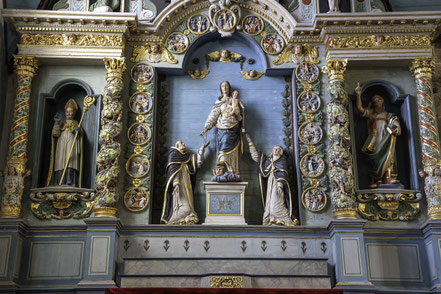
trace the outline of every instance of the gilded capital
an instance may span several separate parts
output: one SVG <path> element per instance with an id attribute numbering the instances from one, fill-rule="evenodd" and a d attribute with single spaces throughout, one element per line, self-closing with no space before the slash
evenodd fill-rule
<path id="1" fill-rule="evenodd" d="M 21 210 L 21 206 L 17 204 L 2 204 L 0 210 L 0 218 L 20 218 Z"/>
<path id="2" fill-rule="evenodd" d="M 330 81 L 338 79 L 343 80 L 344 78 L 344 73 L 346 69 L 347 64 L 348 60 L 327 60 L 326 65 L 322 67 L 322 71 L 329 76 L 329 81 Z"/>
<path id="3" fill-rule="evenodd" d="M 105 58 L 103 59 L 104 61 L 107 73 L 106 75 L 107 79 L 116 78 L 123 79 L 123 74 L 126 69 L 125 57 L 122 58 Z"/>
<path id="4" fill-rule="evenodd" d="M 94 215 L 96 217 L 117 217 L 118 213 L 118 211 L 116 208 L 112 207 L 97 207 L 93 209 Z"/>
<path id="5" fill-rule="evenodd" d="M 39 66 L 38 61 L 34 56 L 14 55 L 13 54 L 14 60 L 14 67 L 17 74 L 18 75 L 25 75 L 33 77 L 37 72 Z"/>
<path id="6" fill-rule="evenodd" d="M 434 60 L 431 58 L 417 58 L 410 64 L 409 69 L 414 77 L 417 79 L 422 78 L 432 78 L 432 75 L 434 71 Z"/>

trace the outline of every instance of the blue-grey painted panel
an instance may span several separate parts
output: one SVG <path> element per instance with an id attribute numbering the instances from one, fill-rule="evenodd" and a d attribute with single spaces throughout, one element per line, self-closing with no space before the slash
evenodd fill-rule
<path id="1" fill-rule="evenodd" d="M 36 279 L 42 280 L 59 279 L 76 279 L 81 278 L 82 268 L 82 264 L 84 249 L 84 241 L 31 241 L 30 250 L 30 255 L 28 263 L 28 272 L 27 276 L 29 280 Z"/>
<path id="2" fill-rule="evenodd" d="M 228 63 L 216 62 L 210 62 L 208 70 L 211 72 L 203 80 L 193 79 L 189 75 L 179 76 L 167 76 L 170 95 L 169 99 L 167 146 L 173 146 L 177 140 L 183 140 L 194 153 L 205 141 L 199 134 L 204 128 L 205 122 L 212 107 L 220 95 L 219 85 L 223 80 L 228 80 L 233 90 L 239 90 L 240 98 L 245 107 L 245 128 L 252 138 L 258 149 L 269 154 L 274 145 L 283 145 L 281 93 L 284 89 L 286 83 L 282 77 L 273 77 L 263 76 L 255 81 L 245 80 L 242 75 L 240 63 L 232 62 Z M 238 53 L 248 59 L 252 57 L 256 62 L 250 66 L 246 61 L 243 65 L 243 70 L 254 70 L 265 71 L 266 61 L 254 47 L 248 45 L 247 40 L 240 40 L 239 36 L 235 38 L 212 40 L 203 44 L 188 57 L 188 66 L 191 70 L 198 68 L 202 70 L 206 69 L 205 57 L 207 53 L 225 49 Z M 240 162 L 241 179 L 250 183 L 245 196 L 245 217 L 248 224 L 261 224 L 262 220 L 263 209 L 260 199 L 257 178 L 257 164 L 251 160 L 246 142 L 244 146 L 244 153 Z M 207 133 L 207 139 L 212 142 L 206 150 L 206 161 L 197 176 L 194 199 L 196 212 L 202 221 L 205 217 L 205 195 L 201 182 L 210 180 L 216 160 L 215 135 L 213 129 Z M 201 61 L 196 65 L 191 62 L 195 57 Z"/>

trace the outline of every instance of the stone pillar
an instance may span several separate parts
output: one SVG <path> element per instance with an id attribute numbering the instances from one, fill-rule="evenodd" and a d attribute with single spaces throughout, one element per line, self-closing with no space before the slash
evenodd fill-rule
<path id="1" fill-rule="evenodd" d="M 107 83 L 104 89 L 103 106 L 101 117 L 101 129 L 99 135 L 99 139 L 100 149 L 97 156 L 97 168 L 98 172 L 95 180 L 97 197 L 94 203 L 94 209 L 95 217 L 117 217 L 117 210 L 116 206 L 118 199 L 117 186 L 120 170 L 120 163 L 121 145 L 119 141 L 119 136 L 122 129 L 122 105 L 121 96 L 123 88 L 123 74 L 126 69 L 125 58 L 104 58 L 105 67 L 107 71 L 106 78 Z"/>
<path id="2" fill-rule="evenodd" d="M 418 112 L 419 125 L 423 167 L 427 176 L 425 179 L 425 190 L 428 206 L 428 219 L 441 219 L 441 168 L 440 143 L 437 128 L 435 105 L 433 98 L 432 76 L 434 69 L 434 61 L 430 58 L 417 58 L 411 64 L 409 68 L 416 81 Z"/>
<path id="3" fill-rule="evenodd" d="M 0 211 L 0 218 L 20 218 L 21 208 L 21 203 L 24 186 L 24 179 L 30 172 L 26 170 L 27 154 L 27 142 L 28 132 L 29 110 L 32 79 L 36 73 L 38 68 L 38 62 L 36 58 L 32 56 L 26 56 L 14 55 L 14 66 L 17 77 L 17 88 L 8 148 L 8 154 L 6 162 L 6 167 L 4 173 L 4 179 L 2 191 L 2 199 Z"/>
<path id="4" fill-rule="evenodd" d="M 367 255 L 364 237 L 364 227 L 367 222 L 366 220 L 354 219 L 350 220 L 331 220 L 328 226 L 328 228 L 333 248 L 332 254 L 335 267 L 335 277 L 336 281 L 335 288 L 340 289 L 350 289 L 353 291 L 367 292 L 375 287 L 368 279 Z"/>
<path id="5" fill-rule="evenodd" d="M 117 246 L 120 234 L 121 224 L 119 220 L 114 218 L 110 219 L 102 218 L 89 218 L 84 220 L 87 226 L 86 253 L 84 255 L 84 260 L 82 274 L 82 279 L 78 284 L 78 288 L 92 288 L 103 289 L 116 287 L 115 279 L 117 254 Z"/>
<path id="6" fill-rule="evenodd" d="M 328 60 L 326 64 L 322 69 L 324 73 L 328 74 L 329 79 L 327 88 L 330 94 L 330 100 L 327 106 L 327 132 L 329 140 L 329 147 L 328 151 L 329 161 L 329 176 L 331 184 L 331 198 L 333 209 L 334 217 L 338 219 L 349 218 L 356 218 L 356 202 L 354 188 L 352 161 L 352 157 L 350 149 L 351 143 L 351 138 L 349 130 L 349 114 L 347 109 L 349 101 L 348 96 L 344 88 L 344 71 L 346 70 L 347 60 Z"/>

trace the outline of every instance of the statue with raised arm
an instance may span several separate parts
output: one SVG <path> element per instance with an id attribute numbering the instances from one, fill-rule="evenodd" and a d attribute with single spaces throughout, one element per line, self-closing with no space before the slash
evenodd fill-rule
<path id="1" fill-rule="evenodd" d="M 382 184 L 398 184 L 396 166 L 396 155 L 395 151 L 396 143 L 396 137 L 401 135 L 401 128 L 399 118 L 392 113 L 386 112 L 384 100 L 379 94 L 372 97 L 368 107 L 363 108 L 361 98 L 362 89 L 358 83 L 355 91 L 357 95 L 356 107 L 363 117 L 367 119 L 368 132 L 368 136 L 361 150 L 366 157 L 369 166 L 368 171 L 372 181 L 370 188 L 375 188 Z"/>
<path id="2" fill-rule="evenodd" d="M 184 142 L 179 140 L 170 150 L 166 172 L 167 173 L 166 186 L 164 194 L 164 202 L 161 219 L 161 223 L 170 224 L 196 224 L 199 220 L 194 208 L 193 197 L 193 190 L 195 185 L 196 171 L 202 165 L 204 158 L 204 149 L 208 146 L 209 142 L 202 146 L 199 150 L 197 155 L 187 152 Z"/>
<path id="3" fill-rule="evenodd" d="M 259 182 L 263 206 L 264 206 L 263 225 L 276 225 L 293 226 L 298 224 L 298 220 L 293 216 L 292 211 L 293 200 L 292 198 L 290 186 L 288 181 L 287 162 L 286 156 L 284 156 L 282 147 L 278 146 L 274 146 L 271 154 L 267 156 L 257 150 L 248 134 L 246 135 L 252 159 L 258 163 L 259 175 Z"/>
<path id="4" fill-rule="evenodd" d="M 231 94 L 231 87 L 228 81 L 223 81 L 220 85 L 220 90 L 221 96 L 219 96 L 207 119 L 203 131 L 199 134 L 202 136 L 209 130 L 215 127 L 216 131 L 217 162 L 223 162 L 227 165 L 227 170 L 232 173 L 239 174 L 239 160 L 242 153 L 242 138 L 241 133 L 242 117 L 240 107 L 243 109 L 243 104 L 238 98 L 239 92 L 235 91 Z"/>

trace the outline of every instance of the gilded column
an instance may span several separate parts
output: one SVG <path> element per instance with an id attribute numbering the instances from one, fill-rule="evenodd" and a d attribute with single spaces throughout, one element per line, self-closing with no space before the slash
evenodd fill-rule
<path id="1" fill-rule="evenodd" d="M 13 121 L 11 126 L 6 167 L 4 173 L 4 181 L 2 189 L 2 199 L 0 213 L 0 218 L 19 218 L 21 211 L 21 203 L 24 186 L 24 178 L 30 174 L 26 169 L 27 155 L 27 146 L 29 111 L 31 88 L 31 82 L 38 69 L 38 62 L 36 58 L 32 56 L 26 56 L 14 55 L 14 66 L 17 77 L 18 84 L 16 93 L 14 110 L 13 115 Z"/>
<path id="2" fill-rule="evenodd" d="M 441 219 L 441 168 L 440 143 L 437 129 L 437 125 L 435 113 L 435 105 L 433 98 L 432 75 L 434 71 L 434 61 L 430 58 L 417 58 L 411 64 L 409 68 L 416 81 L 418 112 L 420 136 L 422 155 L 422 161 L 425 172 L 427 176 L 425 179 L 425 190 L 428 206 L 428 219 Z"/>
<path id="3" fill-rule="evenodd" d="M 101 129 L 99 135 L 99 139 L 100 149 L 97 156 L 97 169 L 98 171 L 95 182 L 97 195 L 94 204 L 95 217 L 116 217 L 118 212 L 116 206 L 118 199 L 117 188 L 117 184 L 120 171 L 120 163 L 121 145 L 119 141 L 119 136 L 122 129 L 122 105 L 121 96 L 123 88 L 123 74 L 126 69 L 125 58 L 104 58 L 105 67 L 107 71 L 106 76 L 106 85 L 104 89 L 103 103 L 103 107 L 101 115 Z"/>
<path id="4" fill-rule="evenodd" d="M 354 188 L 352 161 L 352 156 L 350 151 L 351 143 L 351 137 L 349 131 L 349 114 L 347 109 L 349 101 L 348 96 L 344 88 L 344 71 L 346 70 L 347 60 L 328 60 L 326 64 L 322 69 L 324 73 L 328 74 L 329 79 L 328 84 L 328 88 L 330 95 L 330 100 L 327 106 L 327 130 L 329 141 L 329 173 L 331 184 L 331 198 L 333 209 L 334 217 L 339 219 L 344 218 L 356 218 L 356 204 Z"/>

